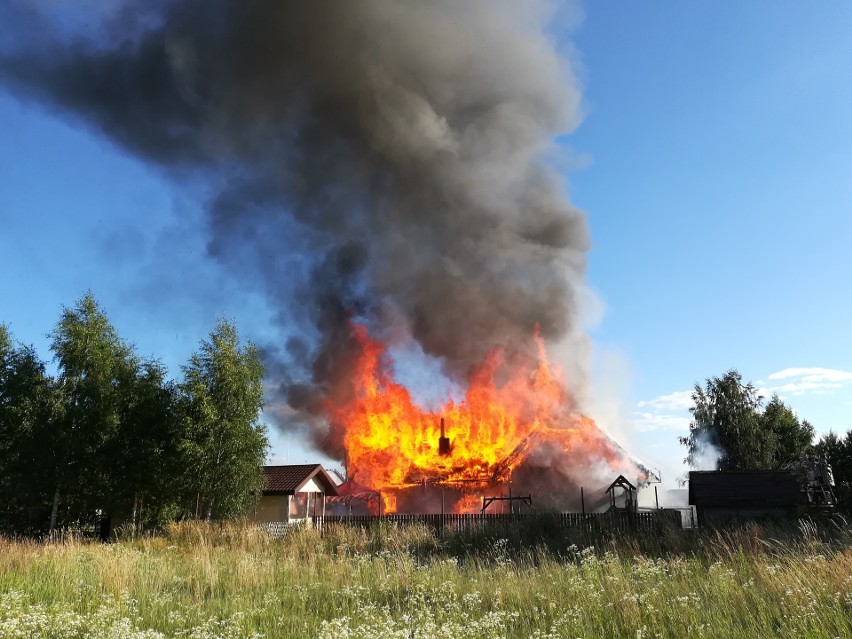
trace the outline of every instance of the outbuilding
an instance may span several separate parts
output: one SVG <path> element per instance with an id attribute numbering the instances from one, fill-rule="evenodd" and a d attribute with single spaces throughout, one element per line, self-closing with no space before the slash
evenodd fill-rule
<path id="1" fill-rule="evenodd" d="M 689 504 L 695 507 L 699 524 L 704 525 L 729 521 L 774 518 L 778 519 L 792 516 L 807 506 L 807 498 L 796 476 L 791 471 L 694 471 L 689 473 Z"/>
<path id="2" fill-rule="evenodd" d="M 288 465 L 264 466 L 265 484 L 257 504 L 256 518 L 257 524 L 310 522 L 325 515 L 325 496 L 337 496 L 338 492 L 335 483 L 320 464 L 306 464 L 302 465 Z"/>

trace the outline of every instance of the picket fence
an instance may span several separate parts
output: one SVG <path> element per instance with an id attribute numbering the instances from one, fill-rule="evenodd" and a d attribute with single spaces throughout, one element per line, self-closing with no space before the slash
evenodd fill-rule
<path id="1" fill-rule="evenodd" d="M 323 529 L 338 526 L 369 528 L 381 523 L 396 527 L 422 524 L 436 530 L 465 531 L 483 528 L 515 528 L 583 529 L 591 532 L 600 531 L 655 531 L 665 527 L 681 528 L 681 517 L 678 511 L 663 509 L 661 510 L 634 513 L 620 512 L 596 513 L 528 513 L 506 514 L 397 514 L 378 516 L 365 515 L 343 516 L 328 516 L 314 521 L 314 525 Z"/>

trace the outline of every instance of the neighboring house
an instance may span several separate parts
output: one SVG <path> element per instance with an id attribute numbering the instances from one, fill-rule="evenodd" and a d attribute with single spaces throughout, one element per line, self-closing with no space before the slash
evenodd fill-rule
<path id="1" fill-rule="evenodd" d="M 765 518 L 784 518 L 795 514 L 808 505 L 807 497 L 795 475 L 788 471 L 694 471 L 689 473 L 689 504 L 695 507 L 699 524 L 703 525 L 735 520 L 751 520 Z"/>
<path id="2" fill-rule="evenodd" d="M 265 484 L 256 508 L 256 520 L 257 524 L 274 523 L 291 523 L 299 521 L 308 521 L 325 515 L 325 496 L 337 496 L 338 492 L 335 483 L 319 464 L 264 466 Z"/>

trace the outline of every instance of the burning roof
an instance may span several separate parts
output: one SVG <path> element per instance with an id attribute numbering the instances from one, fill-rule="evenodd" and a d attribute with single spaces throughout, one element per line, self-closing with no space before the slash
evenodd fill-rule
<path id="1" fill-rule="evenodd" d="M 359 353 L 344 401 L 326 403 L 329 418 L 341 430 L 350 475 L 386 496 L 385 507 L 389 513 L 396 509 L 393 493 L 427 484 L 448 487 L 460 492 L 482 491 L 516 477 L 533 489 L 550 483 L 546 490 L 557 496 L 579 485 L 578 478 L 598 473 L 625 472 L 638 479 L 644 470 L 590 420 L 576 412 L 558 372 L 551 370 L 541 338 L 536 338 L 538 349 L 535 359 L 507 361 L 498 350 L 491 354 L 482 365 L 472 372 L 464 398 L 459 401 L 450 400 L 437 411 L 424 410 L 414 403 L 408 390 L 393 379 L 386 347 L 370 336 L 363 325 L 351 324 L 352 335 L 359 345 Z"/>

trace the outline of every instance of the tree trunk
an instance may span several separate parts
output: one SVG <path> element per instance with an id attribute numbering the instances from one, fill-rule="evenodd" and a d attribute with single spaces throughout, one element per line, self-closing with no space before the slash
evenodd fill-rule
<path id="1" fill-rule="evenodd" d="M 139 496 L 139 516 L 138 533 L 140 537 L 143 532 L 143 518 L 144 496 L 144 491 Z"/>
<path id="2" fill-rule="evenodd" d="M 136 534 L 137 518 L 137 508 L 138 496 L 137 492 L 134 492 L 134 497 L 133 502 L 131 522 L 132 522 L 132 526 L 131 539 L 135 539 Z"/>
<path id="3" fill-rule="evenodd" d="M 102 514 L 99 526 L 99 531 L 98 535 L 101 542 L 105 543 L 109 541 L 111 534 L 112 526 L 112 522 L 111 515 L 107 514 Z"/>
<path id="4" fill-rule="evenodd" d="M 60 499 L 60 486 L 58 482 L 57 485 L 54 496 L 50 520 L 49 529 L 49 534 L 52 533 L 55 527 L 58 512 L 58 508 Z"/>

